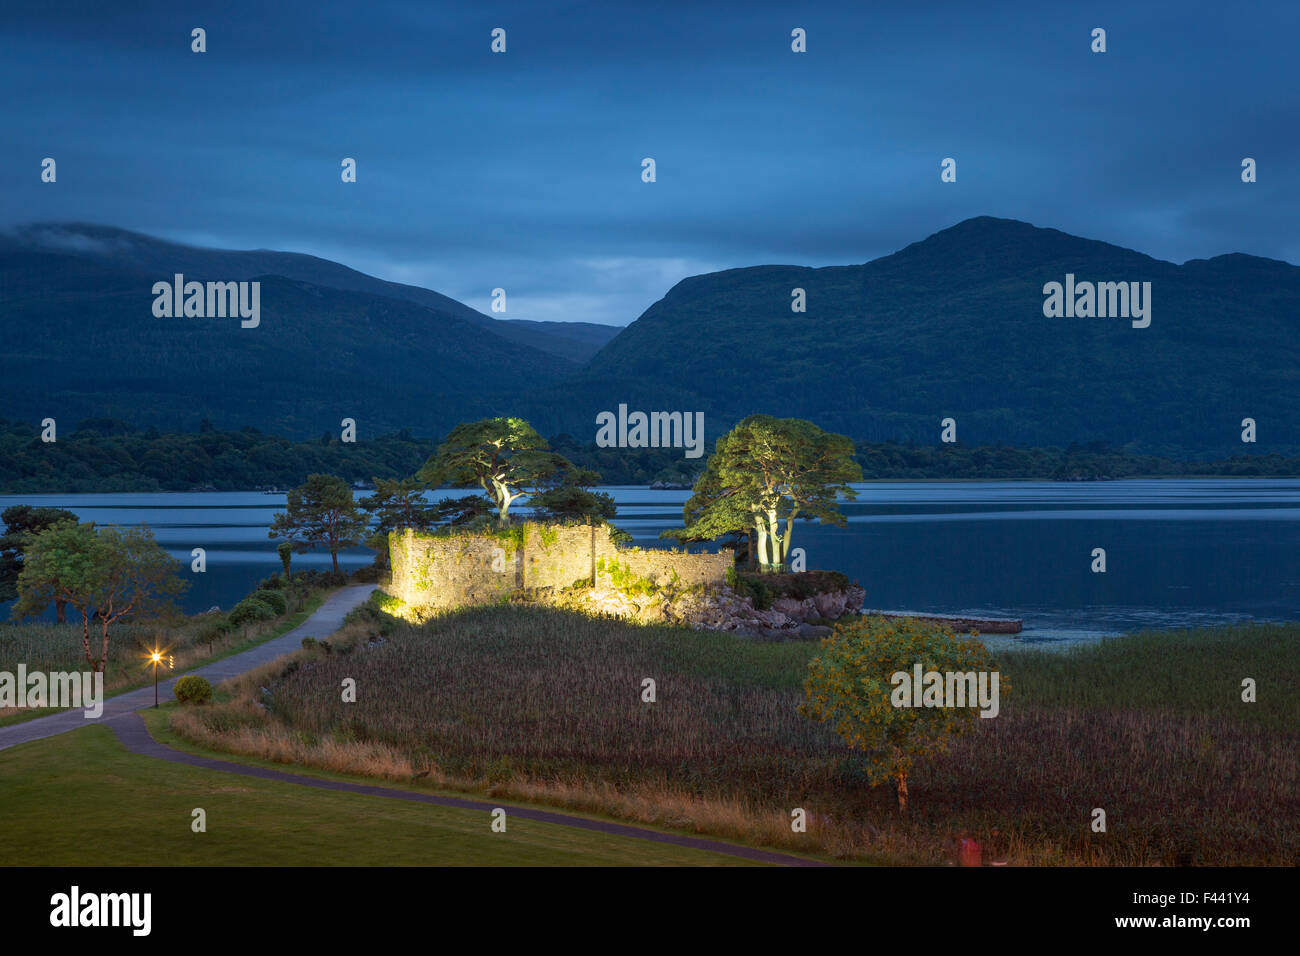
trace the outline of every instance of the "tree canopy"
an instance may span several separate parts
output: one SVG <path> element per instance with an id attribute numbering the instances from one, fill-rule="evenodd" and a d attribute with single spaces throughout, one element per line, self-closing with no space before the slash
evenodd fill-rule
<path id="1" fill-rule="evenodd" d="M 907 809 L 907 777 L 916 759 L 944 751 L 953 737 L 971 729 L 979 714 L 973 707 L 935 706 L 896 706 L 893 676 L 900 672 L 910 676 L 918 663 L 923 670 L 943 673 L 992 672 L 995 665 L 986 647 L 977 638 L 959 639 L 948 628 L 909 618 L 864 617 L 837 626 L 833 635 L 822 642 L 820 653 L 810 661 L 800 713 L 814 721 L 828 723 L 850 748 L 866 752 L 868 777 L 876 783 L 892 780 L 897 786 L 900 811 Z M 1000 681 L 1000 690 L 1006 690 L 1007 681 Z"/>
<path id="2" fill-rule="evenodd" d="M 508 524 L 510 506 L 521 497 L 565 484 L 578 484 L 594 474 L 578 467 L 550 449 L 546 441 L 523 419 L 498 417 L 457 425 L 417 474 L 416 478 L 430 487 L 445 485 L 465 487 L 477 484 L 484 489 L 498 511 L 498 521 L 503 526 Z"/>
<path id="3" fill-rule="evenodd" d="M 616 504 L 612 496 L 603 492 L 595 492 L 573 485 L 564 485 L 543 491 L 529 499 L 529 506 L 534 509 L 534 516 L 543 520 L 561 520 L 590 519 L 598 523 L 613 519 L 616 514 Z"/>
<path id="4" fill-rule="evenodd" d="M 18 618 L 40 613 L 53 601 L 61 600 L 81 613 L 83 628 L 83 651 L 93 670 L 102 671 L 107 661 L 111 625 L 125 616 L 158 613 L 171 609 L 171 598 L 183 592 L 189 585 L 178 574 L 181 564 L 157 544 L 149 528 L 105 528 L 97 531 L 93 524 L 62 521 L 32 538 L 18 581 L 19 598 L 11 614 Z M 90 621 L 98 620 L 102 638 L 98 658 L 90 650 Z"/>
<path id="5" fill-rule="evenodd" d="M 70 521 L 75 523 L 78 519 L 74 512 L 60 508 L 25 505 L 12 505 L 0 514 L 0 520 L 4 525 L 4 534 L 0 536 L 0 601 L 13 600 L 17 595 L 17 581 L 27 547 L 35 536 L 59 522 Z M 61 601 L 56 601 L 57 615 L 60 622 L 65 621 L 65 604 Z"/>
<path id="6" fill-rule="evenodd" d="M 841 526 L 846 522 L 836 503 L 839 497 L 853 498 L 857 495 L 848 483 L 863 478 L 855 459 L 853 442 L 845 436 L 826 432 L 809 421 L 756 414 L 743 420 L 719 441 L 682 512 L 686 526 L 663 534 L 681 540 L 709 540 L 743 531 L 751 533 L 760 569 L 771 573 L 784 570 L 790 552 L 794 522 L 799 518 L 819 520 Z"/>
<path id="7" fill-rule="evenodd" d="M 375 493 L 358 501 L 359 506 L 372 515 L 375 521 L 374 533 L 384 535 L 398 528 L 412 528 L 416 530 L 426 530 L 437 521 L 436 508 L 425 499 L 425 485 L 414 477 L 402 479 L 375 479 Z"/>
<path id="8" fill-rule="evenodd" d="M 274 516 L 267 536 L 291 541 L 296 551 L 303 552 L 324 546 L 331 554 L 333 574 L 339 574 L 338 553 L 361 543 L 366 533 L 366 520 L 357 507 L 350 487 L 344 479 L 324 474 L 312 474 L 303 485 L 288 492 L 286 511 Z"/>

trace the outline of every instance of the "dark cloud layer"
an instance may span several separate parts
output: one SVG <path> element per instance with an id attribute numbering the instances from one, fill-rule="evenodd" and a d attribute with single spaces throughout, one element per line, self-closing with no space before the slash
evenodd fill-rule
<path id="1" fill-rule="evenodd" d="M 510 292 L 510 317 L 627 323 L 688 273 L 771 262 L 825 265 L 867 261 L 972 215 L 1001 215 L 1112 242 L 1175 261 L 1239 251 L 1300 262 L 1296 198 L 1300 169 L 1300 86 L 1294 51 L 1300 20 L 1296 4 L 1125 3 L 1094 5 L 1085 13 L 1055 4 L 640 4 L 226 3 L 193 4 L 50 3 L 8 11 L 0 27 L 2 225 L 47 219 L 101 222 L 187 241 L 312 252 L 388 278 L 424 284 L 484 309 L 497 285 Z M 1238 177 L 1242 156 L 1258 159 L 1260 182 L 1246 187 Z M 339 161 L 346 155 L 359 160 L 358 184 L 339 183 Z M 509 31 L 506 55 L 489 53 L 489 32 L 498 25 Z M 939 183 L 939 161 L 949 155 L 958 160 L 958 183 Z M 1088 34 L 1097 25 L 1108 30 L 1108 53 L 1091 54 Z M 38 182 L 44 156 L 59 160 L 57 185 Z M 789 52 L 790 29 L 808 30 L 808 54 Z M 188 51 L 193 26 L 207 29 L 209 53 Z M 644 156 L 658 161 L 658 183 L 639 181 Z"/>

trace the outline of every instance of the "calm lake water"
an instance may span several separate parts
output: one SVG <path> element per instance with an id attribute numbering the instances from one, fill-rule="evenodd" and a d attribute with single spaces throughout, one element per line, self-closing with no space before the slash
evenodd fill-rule
<path id="1" fill-rule="evenodd" d="M 1221 480 L 1078 482 L 905 482 L 860 484 L 858 499 L 843 506 L 850 524 L 842 529 L 800 522 L 793 545 L 806 549 L 808 567 L 842 570 L 866 588 L 868 608 L 1020 617 L 1025 629 L 1019 638 L 988 637 L 990 645 L 1062 646 L 1138 629 L 1191 626 L 1242 620 L 1300 620 L 1300 480 Z M 63 507 L 101 525 L 148 524 L 162 545 L 189 566 L 191 548 L 206 548 L 207 572 L 193 575 L 183 605 L 191 611 L 230 606 L 280 565 L 267 529 L 274 513 L 284 508 L 284 495 L 257 493 L 174 493 L 0 496 L 0 510 L 16 502 Z M 660 546 L 659 531 L 681 524 L 681 506 L 690 492 L 609 487 L 619 506 L 617 522 L 643 546 Z M 294 567 L 328 568 L 328 553 L 295 555 Z M 349 570 L 370 561 L 370 552 L 361 548 L 340 557 Z M 1107 573 L 1091 573 L 1092 549 L 1106 550 Z"/>

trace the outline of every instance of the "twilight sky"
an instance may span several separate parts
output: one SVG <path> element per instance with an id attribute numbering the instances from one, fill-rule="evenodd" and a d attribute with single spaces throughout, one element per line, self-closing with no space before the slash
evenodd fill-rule
<path id="1" fill-rule="evenodd" d="M 976 214 L 1020 219 L 1177 261 L 1241 251 L 1300 263 L 1300 3 L 1123 2 L 1087 4 L 928 2 L 457 3 L 61 2 L 10 5 L 0 22 L 0 226 L 55 219 L 101 223 L 201 245 L 307 251 L 384 278 L 427 286 L 488 312 L 492 287 L 508 291 L 508 317 L 627 324 L 686 275 L 770 262 L 825 266 L 865 262 Z M 358 183 L 340 183 L 341 158 L 357 159 Z M 40 183 L 40 162 L 57 159 L 58 183 Z M 207 53 L 190 52 L 190 30 L 207 29 Z M 507 30 L 507 53 L 489 52 L 492 28 Z M 1090 52 L 1092 28 L 1107 29 L 1107 53 Z M 1259 182 L 1242 184 L 1239 164 L 1257 159 Z M 940 161 L 957 159 L 957 183 L 940 182 Z M 641 182 L 642 157 L 656 159 L 658 182 Z M 806 29 L 808 53 L 790 51 L 793 28 Z"/>

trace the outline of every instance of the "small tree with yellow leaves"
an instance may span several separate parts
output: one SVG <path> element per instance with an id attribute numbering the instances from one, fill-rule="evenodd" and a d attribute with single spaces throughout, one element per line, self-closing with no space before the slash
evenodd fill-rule
<path id="1" fill-rule="evenodd" d="M 895 782 L 900 812 L 907 810 L 907 777 L 916 759 L 945 751 L 954 736 L 970 730 L 979 716 L 975 706 L 899 706 L 902 673 L 911 684 L 915 665 L 920 664 L 922 672 L 992 672 L 996 664 L 979 639 L 958 639 L 948 627 L 909 618 L 887 619 L 879 616 L 858 618 L 837 626 L 833 635 L 823 640 L 819 654 L 810 661 L 800 713 L 816 721 L 829 723 L 849 747 L 868 754 L 866 769 L 871 783 Z M 999 681 L 999 692 L 1006 689 L 1006 681 Z"/>

